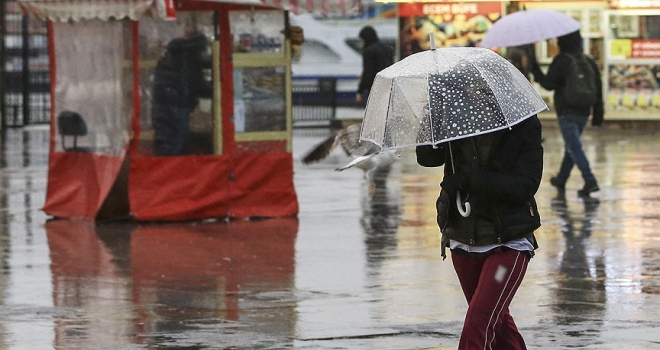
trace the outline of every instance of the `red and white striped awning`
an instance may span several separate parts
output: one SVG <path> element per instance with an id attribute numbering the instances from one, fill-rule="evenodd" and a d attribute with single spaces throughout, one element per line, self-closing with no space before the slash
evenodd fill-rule
<path id="1" fill-rule="evenodd" d="M 361 9 L 361 0 L 201 0 L 209 2 L 218 2 L 233 3 L 265 6 L 287 10 L 295 14 L 308 13 L 319 15 L 332 17 L 337 16 L 342 16 L 342 17 L 359 14 Z"/>
<path id="2" fill-rule="evenodd" d="M 28 15 L 39 18 L 65 22 L 71 20 L 77 21 L 84 19 L 92 19 L 96 18 L 106 20 L 113 18 L 119 19 L 127 17 L 133 19 L 137 19 L 154 5 L 154 0 L 18 0 L 19 4 Z"/>
<path id="3" fill-rule="evenodd" d="M 62 21 L 90 19 L 98 18 L 103 20 L 125 18 L 137 19 L 147 11 L 154 9 L 153 13 L 165 18 L 173 16 L 175 0 L 17 0 L 26 13 L 34 17 L 56 21 Z M 290 11 L 295 14 L 308 13 L 330 17 L 341 16 L 347 16 L 359 14 L 361 0 L 201 0 L 201 1 L 230 3 L 271 7 Z M 184 2 L 188 0 L 176 0 L 176 2 Z"/>

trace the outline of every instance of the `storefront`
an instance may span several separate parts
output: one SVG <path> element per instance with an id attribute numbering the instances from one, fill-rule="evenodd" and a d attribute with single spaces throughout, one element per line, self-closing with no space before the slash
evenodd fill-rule
<path id="1" fill-rule="evenodd" d="M 659 120 L 660 116 L 656 113 L 660 110 L 660 1 L 614 0 L 609 3 L 601 1 L 593 1 L 573 2 L 555 1 L 526 2 L 522 3 L 527 9 L 542 8 L 554 9 L 565 13 L 582 23 L 581 33 L 584 39 L 584 51 L 598 62 L 601 69 L 606 109 L 606 119 L 615 120 Z M 558 51 L 555 40 L 537 43 L 537 56 L 542 66 L 547 66 Z M 545 98 L 551 99 L 551 93 L 538 88 Z"/>
<path id="2" fill-rule="evenodd" d="M 604 26 L 609 29 L 606 35 L 606 50 L 604 71 L 605 79 L 607 108 L 620 118 L 631 119 L 660 120 L 660 49 L 660 2 L 648 1 L 641 1 L 629 2 L 619 1 L 612 4 L 613 9 L 606 11 L 604 19 Z M 642 5 L 648 7 L 644 9 L 634 7 Z"/>

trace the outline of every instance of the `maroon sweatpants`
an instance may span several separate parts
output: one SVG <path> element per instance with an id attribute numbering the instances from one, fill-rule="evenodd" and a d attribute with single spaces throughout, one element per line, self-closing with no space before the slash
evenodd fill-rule
<path id="1" fill-rule="evenodd" d="M 456 250 L 452 251 L 451 258 L 465 296 L 469 305 L 460 339 L 459 350 L 490 349 L 488 350 L 504 349 L 511 350 L 526 349 L 525 343 L 515 324 L 513 319 L 509 313 L 509 306 L 524 277 L 531 256 L 529 252 L 522 252 L 504 248 L 497 248 L 486 253 L 477 254 Z"/>

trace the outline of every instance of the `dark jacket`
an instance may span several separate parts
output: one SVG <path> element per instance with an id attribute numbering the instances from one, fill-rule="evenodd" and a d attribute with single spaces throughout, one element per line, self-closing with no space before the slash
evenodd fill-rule
<path id="1" fill-rule="evenodd" d="M 464 199 L 468 194 L 473 213 L 467 218 L 463 218 L 457 211 L 455 195 L 442 190 L 437 202 L 437 220 L 444 240 L 451 239 L 474 246 L 503 243 L 523 237 L 529 238 L 536 248 L 533 232 L 541 225 L 540 218 L 534 196 L 540 185 L 543 168 L 543 149 L 541 143 L 541 124 L 537 116 L 533 116 L 509 129 L 493 132 L 491 138 L 474 137 L 451 142 L 456 173 L 466 174 L 469 190 L 461 194 Z M 416 150 L 418 164 L 428 167 L 444 166 L 445 178 L 454 172 L 450 158 L 449 147 L 442 143 L 435 149 L 431 146 L 418 146 Z M 477 168 L 469 165 L 471 161 L 465 157 L 473 157 L 481 159 Z M 469 140 L 481 138 L 483 144 Z M 470 150 L 469 144 L 477 144 L 475 148 Z"/>
<path id="2" fill-rule="evenodd" d="M 579 31 L 577 31 L 558 38 L 558 45 L 560 49 L 560 54 L 555 56 L 548 69 L 547 74 L 543 73 L 537 63 L 532 68 L 532 73 L 535 80 L 546 90 L 554 90 L 554 102 L 557 115 L 563 115 L 571 113 L 587 116 L 593 113 L 593 123 L 598 126 L 603 119 L 604 111 L 604 105 L 602 93 L 602 82 L 599 68 L 594 60 L 587 56 L 587 58 L 595 74 L 597 94 L 597 102 L 591 107 L 583 107 L 571 106 L 566 103 L 563 96 L 566 78 L 571 63 L 571 59 L 567 54 L 583 53 L 582 38 Z"/>
<path id="3" fill-rule="evenodd" d="M 210 67 L 210 61 L 204 56 L 204 52 L 207 48 L 208 43 L 204 34 L 200 33 L 190 37 L 173 39 L 167 46 L 165 54 L 157 63 L 154 76 L 154 101 L 161 104 L 165 104 L 194 109 L 198 104 L 200 97 L 211 97 L 213 92 L 212 86 L 204 78 L 203 67 Z"/>
<path id="4" fill-rule="evenodd" d="M 359 36 L 364 42 L 364 48 L 362 53 L 363 65 L 362 73 L 357 92 L 362 93 L 368 92 L 371 88 L 377 73 L 383 69 L 393 64 L 394 53 L 392 47 L 381 42 L 378 37 L 376 32 L 371 26 L 366 26 L 360 31 Z"/>

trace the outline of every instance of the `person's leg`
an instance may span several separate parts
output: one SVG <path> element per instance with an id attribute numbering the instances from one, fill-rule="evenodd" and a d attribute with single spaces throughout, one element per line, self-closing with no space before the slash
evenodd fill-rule
<path id="1" fill-rule="evenodd" d="M 574 165 L 575 164 L 566 146 L 565 146 L 563 155 L 559 170 L 556 176 L 551 178 L 551 184 L 561 191 L 565 191 L 565 184 L 567 181 Z M 558 125 L 562 133 L 562 137 L 564 141 L 564 146 L 566 143 L 562 128 L 566 129 L 570 129 L 570 123 L 564 118 L 557 117 Z"/>
<path id="2" fill-rule="evenodd" d="M 168 105 L 154 103 L 152 107 L 152 124 L 154 131 L 154 135 L 153 154 L 156 156 L 167 156 L 176 155 L 177 146 L 176 145 L 178 122 L 176 107 Z"/>
<path id="3" fill-rule="evenodd" d="M 469 301 L 469 305 L 459 343 L 459 349 L 526 349 L 525 343 L 509 313 L 509 305 L 523 278 L 530 258 L 529 252 L 520 252 L 504 248 L 498 249 L 487 255 L 461 254 L 452 254 L 452 259 L 464 293 Z M 479 271 L 479 277 L 474 278 Z"/>
<path id="4" fill-rule="evenodd" d="M 596 180 L 591 170 L 589 162 L 583 150 L 580 138 L 588 119 L 588 116 L 562 115 L 559 119 L 560 130 L 564 141 L 566 151 L 575 164 L 579 169 L 585 182 Z M 557 174 L 560 179 L 565 175 L 566 180 L 568 178 L 568 174 Z"/>
<path id="5" fill-rule="evenodd" d="M 551 184 L 561 191 L 565 191 L 565 185 L 569 177 L 573 167 L 575 163 L 569 153 L 566 150 L 563 155 L 562 161 L 557 175 L 551 178 Z"/>
<path id="6" fill-rule="evenodd" d="M 465 297 L 468 304 L 470 303 L 478 285 L 483 265 L 486 259 L 486 254 L 470 254 L 461 250 L 452 250 L 451 259 Z"/>
<path id="7" fill-rule="evenodd" d="M 191 109 L 179 107 L 177 111 L 178 117 L 178 121 L 176 133 L 175 147 L 175 154 L 179 155 L 183 154 L 188 135 L 189 130 L 190 110 Z"/>

